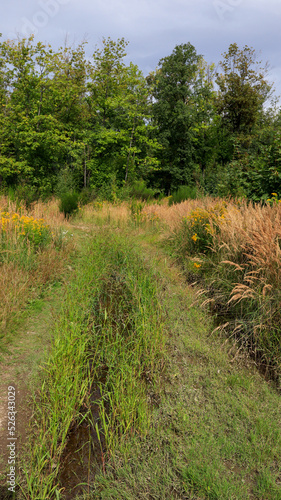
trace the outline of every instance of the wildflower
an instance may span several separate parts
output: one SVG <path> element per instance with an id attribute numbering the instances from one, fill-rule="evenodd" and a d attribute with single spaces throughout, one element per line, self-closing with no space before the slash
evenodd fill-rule
<path id="1" fill-rule="evenodd" d="M 195 262 L 194 263 L 194 267 L 197 269 L 199 269 L 201 266 L 202 265 Z"/>
<path id="2" fill-rule="evenodd" d="M 195 243 L 197 241 L 198 237 L 197 238 L 197 233 L 195 233 L 192 237 L 192 239 Z"/>

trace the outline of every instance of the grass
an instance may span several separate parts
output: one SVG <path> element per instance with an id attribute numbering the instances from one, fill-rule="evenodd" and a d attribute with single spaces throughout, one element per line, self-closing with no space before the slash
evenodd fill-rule
<path id="1" fill-rule="evenodd" d="M 97 472 L 94 456 L 85 465 L 87 474 L 79 479 L 84 485 L 84 491 L 68 492 L 68 498 L 93 499 L 158 499 L 279 500 L 281 496 L 281 453 L 280 396 L 274 384 L 264 379 L 254 364 L 232 339 L 225 338 L 214 326 L 212 319 L 194 303 L 194 293 L 186 284 L 183 271 L 169 256 L 170 250 L 162 245 L 170 226 L 176 231 L 181 228 L 182 210 L 181 204 L 169 208 L 165 205 L 142 205 L 141 212 L 150 214 L 141 221 L 135 221 L 127 205 L 114 206 L 104 205 L 84 207 L 68 227 L 76 242 L 76 252 L 66 279 L 60 315 L 53 330 L 52 348 L 40 378 L 42 384 L 35 398 L 32 439 L 29 452 L 21 466 L 25 472 L 25 478 L 21 477 L 22 496 L 27 500 L 64 498 L 64 485 L 60 480 L 64 453 L 70 436 L 83 420 L 89 427 L 89 442 L 94 431 L 100 440 L 101 466 Z M 205 200 L 184 202 L 192 210 L 210 210 L 218 201 Z M 203 264 L 192 272 L 199 277 L 209 257 L 203 253 L 196 257 L 196 246 L 192 258 Z M 97 418 L 91 414 L 91 389 L 93 383 L 97 388 L 94 402 L 98 409 Z M 247 206 L 236 207 L 246 217 Z M 223 229 L 223 223 L 212 210 L 216 221 Z M 223 235 L 221 230 L 215 233 L 216 242 Z M 229 294 L 233 289 L 228 275 Z M 153 220 L 152 213 L 157 215 L 157 226 Z M 232 201 L 227 210 L 232 211 Z"/>
<path id="2" fill-rule="evenodd" d="M 0 326 L 1 350 L 9 341 L 9 337 L 21 316 L 24 308 L 43 291 L 46 284 L 57 278 L 62 272 L 66 261 L 71 250 L 71 246 L 63 235 L 60 216 L 54 209 L 54 202 L 45 205 L 38 203 L 28 212 L 24 206 L 11 202 L 8 198 L 1 197 L 0 202 L 0 301 L 1 305 L 0 320 Z M 42 218 L 43 211 L 46 210 L 46 218 Z M 54 213 L 51 218 L 51 209 Z M 49 220 L 52 226 L 47 223 Z"/>
<path id="3" fill-rule="evenodd" d="M 280 409 L 280 397 L 245 358 L 237 356 L 237 349 L 230 344 L 224 345 L 219 337 L 210 336 L 212 325 L 203 312 L 192 306 L 193 297 L 179 277 L 178 270 L 169 268 L 169 258 L 163 265 L 164 255 L 158 250 L 156 259 L 155 250 L 142 234 L 139 239 L 139 260 L 143 254 L 148 258 L 153 270 L 162 274 L 162 278 L 157 282 L 162 308 L 165 313 L 165 329 L 167 357 L 165 370 L 157 384 L 151 401 L 152 415 L 146 437 L 139 436 L 127 437 L 126 454 L 122 446 L 115 448 L 107 463 L 105 472 L 95 477 L 92 494 L 84 498 L 103 499 L 187 498 L 226 499 L 280 499 L 280 474 L 281 432 L 279 419 Z M 153 253 L 155 261 L 151 265 Z"/>
<path id="4" fill-rule="evenodd" d="M 281 372 L 280 323 L 280 285 L 281 273 L 280 248 L 281 234 L 280 230 L 281 214 L 281 203 L 269 203 L 264 205 L 241 202 L 205 199 L 198 202 L 197 208 L 184 204 L 188 210 L 183 217 L 181 211 L 177 211 L 178 218 L 169 237 L 174 253 L 178 257 L 193 281 L 204 278 L 205 288 L 210 290 L 209 303 L 217 314 L 222 316 L 222 322 L 229 325 L 229 329 L 253 355 L 258 363 L 278 379 Z"/>
<path id="5" fill-rule="evenodd" d="M 131 248 L 119 238 L 102 233 L 96 235 L 84 250 L 78 265 L 75 278 L 68 286 L 68 290 L 58 323 L 55 329 L 53 347 L 44 371 L 45 375 L 40 394 L 36 399 L 36 417 L 37 425 L 28 460 L 29 466 L 25 466 L 26 490 L 26 498 L 39 498 L 43 500 L 53 495 L 59 495 L 60 487 L 57 479 L 62 454 L 66 444 L 69 431 L 81 418 L 80 411 L 86 401 L 90 380 L 95 380 L 101 369 L 106 370 L 107 374 L 106 379 L 101 386 L 100 413 L 100 426 L 96 432 L 104 434 L 107 456 L 111 456 L 117 446 L 124 442 L 123 450 L 125 454 L 127 435 L 145 435 L 149 426 L 149 406 L 147 400 L 147 383 L 153 384 L 163 360 L 161 354 L 163 343 L 161 332 L 160 310 L 156 300 L 154 282 L 142 269 Z M 88 370 L 88 360 L 91 359 L 92 370 Z"/>

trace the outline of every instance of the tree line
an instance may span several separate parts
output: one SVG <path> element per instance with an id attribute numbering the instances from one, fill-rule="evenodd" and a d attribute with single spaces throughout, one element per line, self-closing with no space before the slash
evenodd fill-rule
<path id="1" fill-rule="evenodd" d="M 234 42 L 223 55 L 218 67 L 207 63 L 190 43 L 175 46 L 171 55 L 161 59 L 156 70 L 145 77 L 136 64 L 125 64 L 127 42 L 122 38 L 115 41 L 109 38 L 103 40 L 90 59 L 86 57 L 84 42 L 74 47 L 64 46 L 54 51 L 50 44 L 35 43 L 33 35 L 27 39 L 0 41 L 0 187 L 2 191 L 13 189 L 29 198 L 46 198 L 64 186 L 77 191 L 88 190 L 109 197 L 115 192 L 140 180 L 156 192 L 166 194 L 183 186 L 195 187 L 203 193 L 222 196 L 244 196 L 256 200 L 268 197 L 272 192 L 281 193 L 281 148 L 280 135 L 281 113 L 273 96 L 273 86 L 267 81 L 267 65 L 263 66 L 254 49 L 247 46 L 241 49 Z"/>

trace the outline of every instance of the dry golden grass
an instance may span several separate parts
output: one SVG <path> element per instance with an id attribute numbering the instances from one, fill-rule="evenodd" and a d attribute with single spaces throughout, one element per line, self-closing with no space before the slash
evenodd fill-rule
<path id="1" fill-rule="evenodd" d="M 10 212 L 8 216 L 0 219 L 0 232 L 4 233 L 3 245 L 0 249 L 0 335 L 5 336 L 10 323 L 17 319 L 28 302 L 37 295 L 44 285 L 60 276 L 63 270 L 70 252 L 73 247 L 73 243 L 67 243 L 57 246 L 56 230 L 68 224 L 63 215 L 59 212 L 57 200 L 52 200 L 47 203 L 36 202 L 29 210 L 24 206 L 11 201 L 3 195 L 0 199 L 0 211 Z M 48 232 L 52 231 L 53 236 L 47 245 L 35 251 L 28 240 L 23 241 L 15 227 L 19 218 L 13 219 L 13 214 L 18 214 L 22 218 L 26 216 L 40 223 L 41 218 L 49 227 Z"/>
<path id="2" fill-rule="evenodd" d="M 239 206 L 232 204 L 228 204 L 225 224 L 220 222 L 220 230 L 217 235 L 215 244 L 216 248 L 223 251 L 224 258 L 246 266 L 248 271 L 252 272 L 253 280 L 255 280 L 254 273 L 267 280 L 268 285 L 280 286 L 281 272 L 281 251 L 280 247 L 281 239 L 281 204 L 276 204 L 272 206 L 267 205 L 263 206 L 259 204 L 248 204 L 244 203 Z"/>
<path id="3" fill-rule="evenodd" d="M 109 221 L 122 224 L 126 224 L 128 222 L 130 215 L 130 209 L 128 203 L 124 202 L 118 204 L 114 204 L 107 202 L 95 202 L 87 205 L 82 208 L 81 213 L 81 217 L 83 218 L 83 222 L 90 223 L 96 223 L 99 218 L 104 221 L 108 220 Z"/>
<path id="4" fill-rule="evenodd" d="M 157 216 L 161 222 L 165 224 L 171 232 L 172 231 L 176 230 L 179 226 L 182 220 L 182 218 L 190 214 L 190 212 L 198 208 L 207 209 L 211 207 L 216 204 L 219 200 L 209 197 L 205 197 L 205 198 L 193 200 L 187 200 L 181 203 L 170 206 L 168 204 L 168 199 L 164 200 L 159 204 L 152 204 L 145 206 L 144 211 L 147 215 L 152 216 Z"/>
<path id="5" fill-rule="evenodd" d="M 46 223 L 55 229 L 68 224 L 63 214 L 59 210 L 59 201 L 54 198 L 47 202 L 43 203 L 42 201 L 34 202 L 30 208 L 26 208 L 24 203 L 19 204 L 17 201 L 11 201 L 7 196 L 0 196 L 0 212 L 5 210 L 6 211 L 16 213 L 20 213 L 20 215 L 26 215 L 39 219 L 43 218 Z"/>
<path id="6" fill-rule="evenodd" d="M 144 212 L 150 215 L 155 214 L 168 227 L 170 232 L 177 231 L 182 219 L 198 208 L 209 211 L 215 206 L 224 202 L 225 208 L 225 218 L 217 218 L 215 222 L 220 231 L 214 231 L 214 245 L 213 249 L 216 253 L 220 252 L 223 260 L 227 260 L 240 265 L 247 264 L 248 271 L 254 271 L 258 273 L 264 278 L 266 277 L 269 285 L 281 286 L 281 203 L 276 203 L 272 206 L 249 203 L 241 201 L 216 199 L 208 197 L 196 200 L 188 200 L 179 204 L 168 206 L 168 202 L 160 205 L 145 205 Z M 214 222 L 210 217 L 211 230 Z"/>
<path id="7" fill-rule="evenodd" d="M 212 301 L 216 306 L 218 311 L 222 310 L 231 320 L 227 324 L 229 328 L 233 327 L 232 335 L 239 330 L 240 340 L 242 339 L 259 362 L 274 372 L 281 373 L 281 351 L 280 334 L 281 314 L 280 310 L 281 288 L 281 203 L 255 204 L 244 201 L 203 199 L 197 202 L 185 202 L 173 207 L 159 207 L 158 214 L 165 221 L 174 237 L 181 245 L 184 238 L 187 243 L 192 239 L 192 232 L 179 224 L 184 216 L 188 216 L 193 209 L 203 208 L 207 216 L 208 225 L 205 217 L 202 219 L 205 233 L 212 235 L 211 253 L 210 246 L 200 256 L 206 264 L 206 285 L 210 283 L 211 298 L 203 303 Z M 223 206 L 223 215 L 219 217 L 213 217 L 214 212 L 219 205 Z M 180 257 L 185 260 L 189 254 L 185 254 Z"/>

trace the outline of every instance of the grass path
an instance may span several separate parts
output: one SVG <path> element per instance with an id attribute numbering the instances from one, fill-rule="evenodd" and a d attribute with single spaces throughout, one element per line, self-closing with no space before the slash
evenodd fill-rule
<path id="1" fill-rule="evenodd" d="M 0 479 L 3 483 L 3 474 L 6 463 L 7 429 L 7 388 L 14 385 L 16 388 L 16 400 L 18 413 L 17 422 L 18 448 L 21 450 L 26 440 L 26 435 L 32 410 L 30 403 L 31 394 L 38 389 L 41 366 L 47 358 L 50 347 L 51 339 L 51 334 L 54 322 L 60 308 L 62 296 L 62 287 L 60 283 L 56 283 L 49 287 L 43 297 L 35 299 L 22 314 L 21 320 L 16 323 L 14 335 L 10 335 L 10 342 L 6 347 L 4 352 L 1 352 L 0 362 L 1 370 L 0 393 L 0 448 L 3 452 L 0 459 L 1 473 Z"/>
<path id="2" fill-rule="evenodd" d="M 159 247 L 157 234 L 134 236 L 134 244 L 140 257 L 162 276 L 157 288 L 166 318 L 166 330 L 168 355 L 165 372 L 154 397 L 153 419 L 149 433 L 144 441 L 135 439 L 125 460 L 117 453 L 112 462 L 108 464 L 107 474 L 96 478 L 95 492 L 91 498 L 102 499 L 221 499 L 248 499 L 277 500 L 281 498 L 281 410 L 280 395 L 270 383 L 266 382 L 253 365 L 232 346 L 211 334 L 213 328 L 211 320 L 197 306 L 193 306 L 194 294 L 183 280 L 180 270 L 171 264 L 171 260 Z"/>
<path id="3" fill-rule="evenodd" d="M 95 330 L 101 352 L 99 364 L 108 366 L 109 374 L 102 388 L 105 400 L 110 401 L 110 410 L 99 430 L 107 432 L 108 452 L 105 467 L 91 481 L 89 493 L 81 494 L 79 499 L 122 500 L 160 500 L 179 499 L 208 500 L 281 500 L 281 408 L 280 395 L 272 385 L 263 378 L 252 364 L 223 339 L 211 334 L 213 328 L 212 321 L 194 302 L 194 293 L 185 283 L 182 274 L 162 247 L 157 232 L 127 228 L 122 231 L 107 224 L 106 231 L 83 221 L 73 223 L 72 230 L 79 250 L 75 258 L 76 265 L 81 268 L 79 292 L 75 283 L 76 273 L 68 272 L 67 284 L 73 289 L 72 298 L 61 318 L 60 328 L 70 323 L 67 314 L 72 314 L 72 323 L 79 320 L 79 303 L 83 302 L 83 315 L 93 310 L 93 304 L 99 304 L 92 323 L 102 325 Z M 10 345 L 11 355 L 3 355 L 1 361 L 10 381 L 15 380 L 27 397 L 33 380 L 38 380 L 41 364 L 50 345 L 49 340 L 54 317 L 59 320 L 58 310 L 64 307 L 64 286 L 50 289 L 43 299 L 34 302 L 17 338 L 17 346 Z M 156 344 L 145 343 L 154 335 L 157 340 L 160 324 L 165 338 L 163 348 L 154 353 L 156 361 L 154 369 L 148 366 L 149 355 Z M 89 277 L 83 281 L 83 269 L 89 268 Z M 9 380 L 2 376 L 0 381 L 4 389 Z M 37 496 L 27 495 L 28 500 L 44 500 Z M 74 351 L 68 356 L 72 365 L 76 355 Z M 134 392 L 140 395 L 138 402 L 134 398 Z M 55 350 L 52 355 L 55 363 L 57 359 Z M 26 376 L 33 374 L 26 385 Z M 64 361 L 66 370 L 68 361 L 67 356 Z M 75 334 L 75 339 L 80 331 L 80 325 Z M 97 283 L 98 276 L 102 276 L 101 282 Z M 146 349 L 147 359 L 141 350 Z M 57 338 L 59 343 L 59 330 L 57 326 Z M 158 363 L 161 356 L 165 363 Z M 91 273 L 96 277 L 92 283 Z M 134 357 L 137 351 L 141 357 Z"/>

